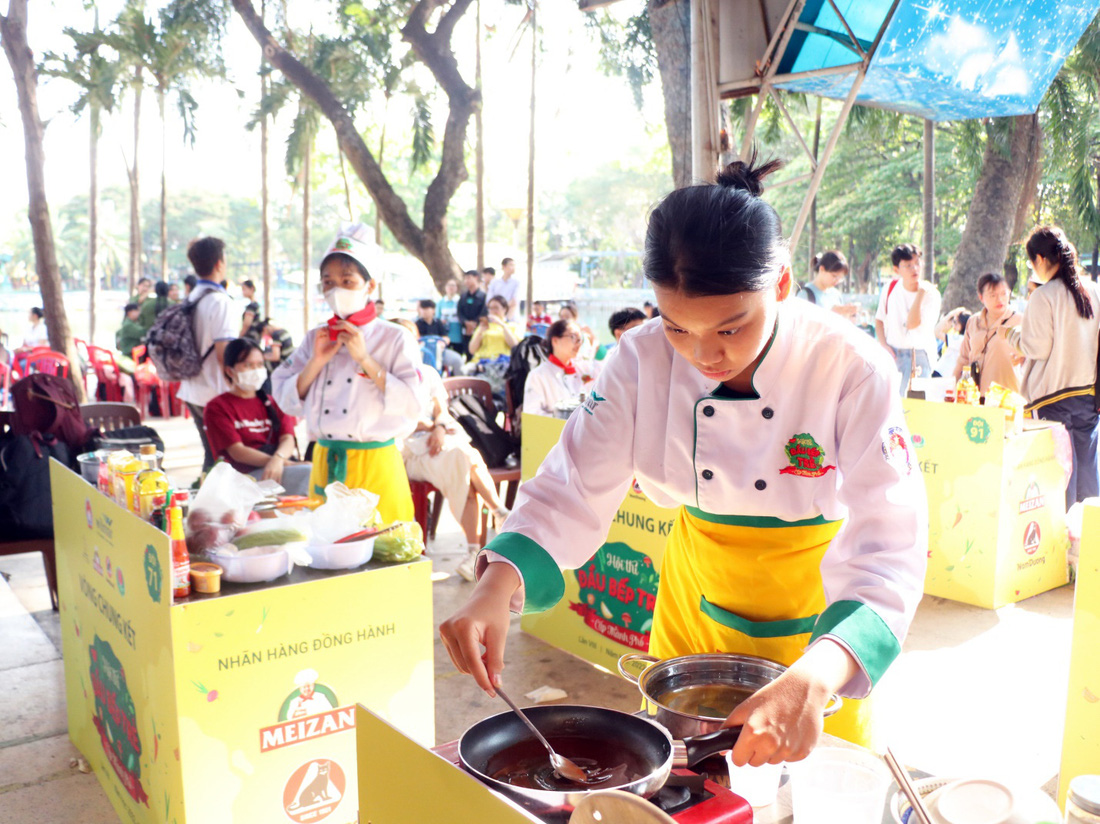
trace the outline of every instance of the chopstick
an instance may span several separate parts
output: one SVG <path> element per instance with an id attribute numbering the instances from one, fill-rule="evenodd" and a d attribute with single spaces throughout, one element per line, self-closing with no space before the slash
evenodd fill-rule
<path id="1" fill-rule="evenodd" d="M 912 808 L 917 817 L 920 824 L 933 824 L 921 797 L 912 784 L 907 771 L 901 765 L 891 750 L 887 746 L 883 758 L 899 787 L 909 801 Z"/>

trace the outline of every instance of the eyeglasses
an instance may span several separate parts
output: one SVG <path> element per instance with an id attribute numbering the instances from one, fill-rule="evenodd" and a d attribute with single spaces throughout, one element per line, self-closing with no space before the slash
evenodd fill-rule
<path id="1" fill-rule="evenodd" d="M 573 333 L 575 334 L 571 334 L 563 335 L 562 337 L 576 343 L 580 343 L 582 339 L 580 335 Z"/>

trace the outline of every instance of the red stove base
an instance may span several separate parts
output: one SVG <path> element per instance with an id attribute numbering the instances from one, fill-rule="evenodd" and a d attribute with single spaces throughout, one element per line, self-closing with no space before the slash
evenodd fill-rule
<path id="1" fill-rule="evenodd" d="M 679 824 L 754 824 L 751 806 L 742 798 L 709 778 L 687 769 L 675 769 L 665 787 L 682 782 L 692 784 L 691 796 L 686 800 L 665 810 Z M 432 748 L 434 752 L 459 767 L 457 740 Z M 568 818 L 555 817 L 541 819 L 550 824 L 555 824 Z M 695 791 L 701 778 L 703 792 Z"/>

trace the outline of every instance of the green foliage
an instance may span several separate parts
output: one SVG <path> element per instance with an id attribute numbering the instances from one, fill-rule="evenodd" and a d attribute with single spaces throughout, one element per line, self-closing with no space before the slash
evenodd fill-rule
<path id="1" fill-rule="evenodd" d="M 607 73 L 624 77 L 633 95 L 636 106 L 641 110 L 643 103 L 643 90 L 653 79 L 658 69 L 656 48 L 653 42 L 648 14 L 644 3 L 640 3 L 642 10 L 625 20 L 619 19 L 606 10 L 587 14 L 585 18 L 586 28 L 599 44 L 600 66 Z"/>

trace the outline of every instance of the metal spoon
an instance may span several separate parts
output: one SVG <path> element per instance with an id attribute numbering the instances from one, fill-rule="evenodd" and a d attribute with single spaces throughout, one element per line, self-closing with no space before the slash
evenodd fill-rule
<path id="1" fill-rule="evenodd" d="M 582 784 L 587 782 L 587 775 L 585 771 L 571 760 L 556 753 L 548 741 L 538 730 L 519 707 L 515 704 L 499 686 L 495 686 L 495 690 L 505 701 L 548 751 L 551 763 L 554 769 L 555 774 L 567 780 Z"/>

